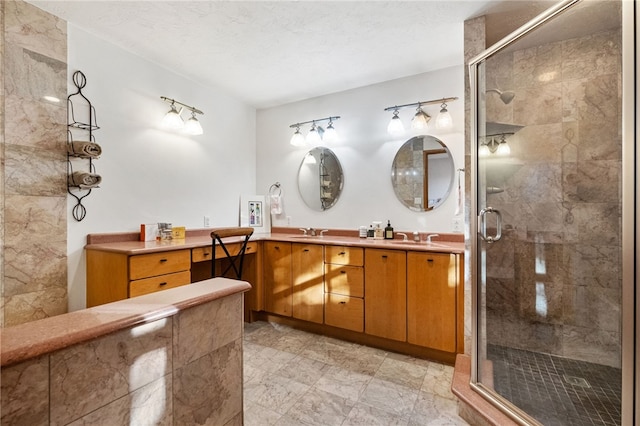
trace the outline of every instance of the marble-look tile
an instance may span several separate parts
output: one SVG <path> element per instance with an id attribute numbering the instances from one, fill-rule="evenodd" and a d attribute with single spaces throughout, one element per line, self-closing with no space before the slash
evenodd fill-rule
<path id="1" fill-rule="evenodd" d="M 254 326 L 245 332 L 244 339 L 245 341 L 264 346 L 270 346 L 281 337 L 291 333 L 293 329 L 289 327 L 273 323 L 265 323 L 267 325 Z M 255 322 L 259 324 L 265 324 L 264 322 Z"/>
<path id="2" fill-rule="evenodd" d="M 247 360 L 246 364 L 258 369 L 269 372 L 274 372 L 282 368 L 282 366 L 296 358 L 295 354 L 277 350 L 269 347 L 267 347 Z"/>
<path id="3" fill-rule="evenodd" d="M 347 399 L 354 402 L 359 400 L 366 386 L 371 380 L 371 376 L 358 373 L 343 369 L 339 367 L 331 366 L 325 373 L 315 384 L 315 388 L 322 390 Z"/>
<path id="4" fill-rule="evenodd" d="M 170 373 L 112 402 L 69 424 L 70 426 L 113 425 L 158 425 L 169 426 L 173 424 L 172 395 L 172 379 Z"/>
<path id="5" fill-rule="evenodd" d="M 621 76 L 618 74 L 609 74 L 590 78 L 586 78 L 574 80 L 565 80 L 562 84 L 563 121 L 617 121 L 619 113 L 621 109 L 621 101 L 618 95 L 618 87 Z"/>
<path id="6" fill-rule="evenodd" d="M 573 359 L 587 361 L 619 368 L 621 367 L 621 337 L 619 332 L 614 332 L 582 327 L 570 326 L 566 325 L 563 330 L 562 341 L 563 342 L 561 355 Z"/>
<path id="7" fill-rule="evenodd" d="M 49 425 L 49 357 L 41 357 L 7 367 L 3 367 L 0 382 L 1 391 L 0 406 L 2 407 L 0 421 L 4 425 Z"/>
<path id="8" fill-rule="evenodd" d="M 23 1 L 6 1 L 4 5 L 4 21 L 5 41 L 43 54 L 64 62 L 67 60 L 67 26 L 65 21 L 35 6 Z"/>
<path id="9" fill-rule="evenodd" d="M 247 402 L 245 399 L 244 410 L 244 426 L 269 426 L 277 424 L 282 415 L 268 408 L 252 402 Z"/>
<path id="10" fill-rule="evenodd" d="M 408 424 L 411 426 L 425 426 L 446 425 L 453 426 L 460 425 L 468 425 L 457 413 L 457 402 L 453 400 L 439 397 L 421 392 L 418 396 L 416 403 Z"/>
<path id="11" fill-rule="evenodd" d="M 254 367 L 248 363 L 246 358 L 243 363 L 243 383 L 246 384 L 250 382 L 260 382 L 263 378 L 271 373 L 262 369 Z"/>
<path id="12" fill-rule="evenodd" d="M 579 160 L 620 160 L 622 153 L 622 143 L 619 120 L 583 120 L 578 122 L 578 156 Z"/>
<path id="13" fill-rule="evenodd" d="M 173 401 L 174 419 L 175 424 L 224 424 L 241 412 L 243 407 L 242 382 L 242 341 L 238 339 L 179 368 L 174 370 L 174 397 Z"/>
<path id="14" fill-rule="evenodd" d="M 172 365 L 171 348 L 171 319 L 163 319 L 109 335 L 99 339 L 67 348 L 51 355 L 51 424 L 65 424 L 81 417 L 169 373 Z"/>
<path id="15" fill-rule="evenodd" d="M 4 327 L 12 326 L 66 313 L 68 308 L 66 285 L 59 287 L 51 287 L 44 290 L 10 296 L 5 296 L 3 305 L 4 311 Z"/>
<path id="16" fill-rule="evenodd" d="M 66 165 L 66 153 L 62 151 L 40 150 L 36 148 L 11 144 L 8 140 L 5 146 L 5 196 L 15 195 L 38 196 L 60 196 L 67 191 L 66 181 L 67 172 Z"/>
<path id="17" fill-rule="evenodd" d="M 620 289 L 621 256 L 622 254 L 620 246 L 611 246 L 580 244 L 567 244 L 564 246 L 563 263 L 565 270 L 565 283 L 571 283 L 576 286 L 584 286 Z"/>
<path id="18" fill-rule="evenodd" d="M 519 90 L 514 101 L 514 122 L 520 125 L 535 125 L 557 123 L 562 121 L 562 88 L 560 83 L 553 83 L 540 86 L 535 86 Z"/>
<path id="19" fill-rule="evenodd" d="M 5 98 L 5 108 L 7 143 L 30 146 L 42 150 L 50 150 L 65 153 L 66 149 L 67 126 L 66 122 L 67 118 L 66 103 L 54 104 L 27 98 L 22 98 L 15 95 L 10 95 Z"/>
<path id="20" fill-rule="evenodd" d="M 562 75 L 565 80 L 597 76 L 607 74 L 619 73 L 621 69 L 621 34 L 619 30 L 605 31 L 583 37 L 566 40 L 562 42 Z M 617 2 L 610 2 L 611 5 L 615 7 Z"/>
<path id="21" fill-rule="evenodd" d="M 372 406 L 360 403 L 357 403 L 352 409 L 342 425 L 343 426 L 402 426 L 406 426 L 408 423 L 408 415 L 406 418 L 398 416 L 394 414 Z"/>
<path id="22" fill-rule="evenodd" d="M 178 369 L 192 361 L 201 357 L 242 337 L 242 293 L 220 299 L 180 312 L 174 319 L 174 369 Z M 213 333 L 207 331 L 210 330 L 217 330 Z"/>
<path id="23" fill-rule="evenodd" d="M 412 364 L 388 358 L 385 358 L 375 374 L 374 377 L 378 379 L 384 380 L 411 388 L 412 389 L 420 389 L 427 373 L 427 367 Z"/>
<path id="24" fill-rule="evenodd" d="M 287 352 L 298 354 L 302 352 L 313 338 L 312 335 L 295 330 L 291 330 L 291 331 L 278 337 L 275 341 L 270 343 L 270 346 L 276 349 Z"/>
<path id="25" fill-rule="evenodd" d="M 569 224 L 565 224 L 566 242 L 592 245 L 613 246 L 619 246 L 621 239 L 620 227 L 621 207 L 620 203 L 571 203 L 571 210 L 573 217 L 573 223 Z"/>
<path id="26" fill-rule="evenodd" d="M 325 374 L 329 368 L 328 364 L 301 356 L 298 356 L 284 364 L 281 368 L 277 370 L 277 374 L 283 377 L 285 377 L 307 385 L 312 386 Z"/>
<path id="27" fill-rule="evenodd" d="M 517 132 L 515 135 L 509 136 L 507 140 L 511 149 L 511 153 L 512 157 L 520 159 L 529 163 L 536 163 L 541 162 L 550 163 L 557 163 L 562 160 L 561 153 L 559 149 L 558 141 L 562 139 L 563 128 L 561 123 L 556 122 L 544 124 L 527 126 Z"/>
<path id="28" fill-rule="evenodd" d="M 568 325 L 612 332 L 619 332 L 621 328 L 621 285 L 616 288 L 608 288 L 566 285 L 563 289 L 564 313 L 564 323 Z"/>
<path id="29" fill-rule="evenodd" d="M 224 426 L 244 426 L 244 416 L 242 411 L 238 413 L 232 418 L 225 423 Z"/>
<path id="30" fill-rule="evenodd" d="M 66 243 L 67 233 L 65 215 L 61 214 L 66 212 L 66 196 L 36 196 L 8 195 L 5 199 L 5 245 L 12 246 L 30 245 L 45 242 Z M 59 248 L 49 250 L 44 257 L 42 253 L 37 254 L 39 260 L 47 256 L 57 255 Z"/>
<path id="31" fill-rule="evenodd" d="M 514 87 L 518 89 L 551 84 L 558 81 L 562 78 L 562 46 L 561 42 L 555 42 L 516 51 L 513 54 L 513 75 Z M 516 93 L 520 94 L 521 90 Z"/>
<path id="32" fill-rule="evenodd" d="M 433 362 L 429 367 L 420 388 L 422 394 L 428 394 L 438 396 L 446 399 L 455 400 L 455 397 L 451 390 L 451 385 L 453 378 L 453 367 Z"/>
<path id="33" fill-rule="evenodd" d="M 359 402 L 367 404 L 400 416 L 406 416 L 412 413 L 419 392 L 410 388 L 383 380 L 373 378 L 365 388 Z"/>
<path id="34" fill-rule="evenodd" d="M 321 390 L 312 388 L 301 398 L 296 403 L 287 413 L 290 418 L 304 424 L 321 426 L 342 424 L 342 423 L 349 413 L 354 403 L 349 400 Z"/>
<path id="35" fill-rule="evenodd" d="M 66 291 L 67 286 L 66 247 L 65 242 L 52 241 L 48 244 L 44 241 L 41 242 L 30 242 L 17 246 L 5 246 L 5 264 L 4 289 L 6 297 L 18 296 L 48 289 L 58 289 Z"/>
<path id="36" fill-rule="evenodd" d="M 245 385 L 245 400 L 258 404 L 261 406 L 268 407 L 272 410 L 283 415 L 311 388 L 309 386 L 287 378 L 274 374 L 265 376 L 260 382 L 250 382 Z"/>
<path id="37" fill-rule="evenodd" d="M 6 69 L 5 80 L 5 94 L 38 100 L 42 99 L 46 95 L 55 97 L 64 100 L 67 96 L 67 63 L 57 60 L 45 55 L 7 43 L 5 47 L 5 65 Z"/>
<path id="38" fill-rule="evenodd" d="M 622 169 L 620 160 L 602 160 L 588 161 L 579 161 L 577 165 L 576 190 L 576 201 L 581 201 L 593 203 L 607 202 L 618 203 L 620 199 L 621 177 L 621 171 Z"/>

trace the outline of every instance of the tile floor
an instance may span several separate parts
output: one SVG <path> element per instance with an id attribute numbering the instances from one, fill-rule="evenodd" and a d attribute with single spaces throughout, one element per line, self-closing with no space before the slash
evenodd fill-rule
<path id="1" fill-rule="evenodd" d="M 453 367 L 304 332 L 280 325 L 263 322 L 245 323 L 244 350 L 244 425 L 321 425 L 325 426 L 340 425 L 467 425 L 457 414 L 457 403 L 450 389 Z"/>

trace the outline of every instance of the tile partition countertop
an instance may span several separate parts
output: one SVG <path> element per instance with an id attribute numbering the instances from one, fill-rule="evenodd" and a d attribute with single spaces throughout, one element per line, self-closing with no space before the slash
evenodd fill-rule
<path id="1" fill-rule="evenodd" d="M 122 329 L 168 317 L 181 310 L 239 293 L 247 291 L 252 287 L 247 282 L 223 278 L 213 278 L 190 285 L 132 298 L 5 328 L 0 329 L 1 353 L 1 367 L 10 365 L 64 348 L 79 343 L 91 340 Z"/>
<path id="2" fill-rule="evenodd" d="M 332 244 L 370 248 L 439 252 L 460 254 L 464 254 L 464 236 L 460 234 L 448 234 L 444 233 L 434 238 L 432 243 L 425 243 L 425 236 L 430 233 L 421 233 L 422 241 L 418 243 L 413 241 L 409 232 L 409 241 L 403 241 L 399 236 L 392 240 L 376 240 L 357 237 L 357 231 L 330 230 L 323 236 L 305 236 L 296 228 L 274 228 L 270 234 L 255 234 L 251 237 L 251 241 L 281 241 L 314 244 Z M 87 235 L 87 244 L 84 249 L 117 252 L 132 255 L 202 247 L 211 245 L 210 229 L 187 230 L 187 237 L 183 240 L 154 241 L 144 242 L 138 241 L 139 233 L 91 234 Z M 224 239 L 232 242 L 234 238 Z M 240 242 L 241 238 L 235 238 Z"/>

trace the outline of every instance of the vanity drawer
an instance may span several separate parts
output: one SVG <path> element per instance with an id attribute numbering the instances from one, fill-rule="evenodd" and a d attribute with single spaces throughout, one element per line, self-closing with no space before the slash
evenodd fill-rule
<path id="1" fill-rule="evenodd" d="M 325 264 L 324 270 L 325 292 L 355 297 L 364 297 L 364 271 L 362 267 L 356 266 L 333 264 Z"/>
<path id="2" fill-rule="evenodd" d="M 191 276 L 189 270 L 155 277 L 131 281 L 129 285 L 129 297 L 133 297 L 155 292 L 188 284 L 190 284 Z"/>
<path id="3" fill-rule="evenodd" d="M 364 300 L 360 298 L 346 296 L 326 293 L 325 296 L 325 324 L 332 326 L 359 332 L 364 332 Z"/>
<path id="4" fill-rule="evenodd" d="M 191 260 L 190 250 L 185 249 L 167 252 L 131 256 L 129 260 L 129 279 L 134 280 L 167 274 L 182 271 L 189 271 Z"/>
<path id="5" fill-rule="evenodd" d="M 363 248 L 357 247 L 336 246 L 328 245 L 325 248 L 325 263 L 337 264 L 344 265 L 363 266 Z"/>
<path id="6" fill-rule="evenodd" d="M 212 249 L 211 245 L 206 247 L 201 247 L 192 249 L 192 262 L 198 262 L 207 261 L 212 259 Z M 236 256 L 240 249 L 241 243 L 236 243 L 238 244 L 227 245 L 227 248 L 231 256 Z M 257 242 L 248 242 L 245 254 L 251 254 L 257 252 Z M 222 247 L 216 244 L 216 258 L 221 258 L 226 256 Z"/>

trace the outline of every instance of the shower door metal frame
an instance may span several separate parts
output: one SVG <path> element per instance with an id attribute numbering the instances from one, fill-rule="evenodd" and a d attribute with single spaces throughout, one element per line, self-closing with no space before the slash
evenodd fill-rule
<path id="1" fill-rule="evenodd" d="M 640 90 L 636 85 L 636 80 L 640 81 L 640 75 L 636 75 L 636 45 L 640 46 L 640 35 L 636 34 L 635 22 L 640 23 L 640 7 L 636 7 L 637 0 L 631 1 L 621 0 L 622 4 L 622 212 L 622 298 L 621 302 L 622 322 L 621 340 L 622 372 L 622 424 L 637 424 L 640 420 L 640 367 L 637 359 L 640 355 L 640 321 L 640 290 L 634 285 L 638 279 L 636 265 L 640 265 L 640 252 L 635 244 L 640 237 L 636 212 L 640 212 L 640 202 L 637 195 L 638 166 L 640 166 L 640 154 L 636 144 L 636 134 L 640 134 L 640 120 L 637 116 L 636 100 L 640 98 Z M 478 267 L 480 219 L 479 215 L 478 160 L 478 126 L 479 122 L 478 91 L 480 85 L 477 68 L 480 63 L 510 45 L 541 25 L 583 0 L 564 0 L 529 22 L 469 61 L 468 66 L 470 85 L 471 208 L 470 213 L 470 255 L 472 292 L 471 387 L 484 398 L 521 425 L 540 424 L 536 420 L 510 402 L 479 382 L 478 365 L 480 345 L 478 332 L 479 328 L 480 277 Z"/>

